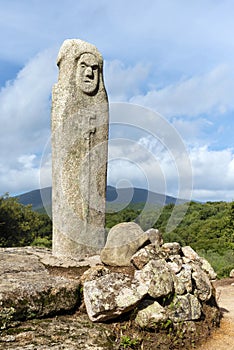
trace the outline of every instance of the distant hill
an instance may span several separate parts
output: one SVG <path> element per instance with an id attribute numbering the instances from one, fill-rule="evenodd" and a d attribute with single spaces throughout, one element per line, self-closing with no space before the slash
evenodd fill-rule
<path id="1" fill-rule="evenodd" d="M 46 188 L 34 190 L 20 195 L 16 196 L 19 200 L 20 203 L 24 205 L 32 205 L 32 209 L 37 211 L 38 210 L 42 209 L 44 207 L 51 207 L 52 189 L 51 187 L 46 187 Z"/>
<path id="2" fill-rule="evenodd" d="M 182 204 L 186 202 L 186 200 L 180 199 L 178 200 L 174 197 L 152 192 L 145 189 L 135 188 L 116 188 L 112 186 L 107 186 L 106 198 L 107 202 L 107 206 L 110 205 L 133 204 L 143 203 L 143 204 L 147 202 L 150 205 L 156 205 L 163 206 L 170 203 L 175 204 L 177 201 L 177 204 Z M 33 210 L 40 211 L 45 207 L 47 208 L 51 208 L 52 187 L 48 187 L 42 189 L 34 190 L 17 196 L 21 204 L 26 205 L 31 204 Z"/>

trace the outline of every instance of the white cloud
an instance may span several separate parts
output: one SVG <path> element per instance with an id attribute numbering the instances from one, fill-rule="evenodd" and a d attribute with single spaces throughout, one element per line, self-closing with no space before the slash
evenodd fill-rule
<path id="1" fill-rule="evenodd" d="M 194 199 L 205 200 L 208 198 L 211 200 L 228 200 L 230 201 L 234 199 L 234 152 L 232 149 L 228 149 L 215 151 L 216 150 L 210 150 L 206 145 L 201 147 L 193 148 L 190 152 L 190 158 L 193 166 L 194 186 L 193 197 Z"/>
<path id="2" fill-rule="evenodd" d="M 189 118 L 177 117 L 179 118 L 172 118 L 172 124 L 176 129 L 180 135 L 185 144 L 189 146 L 196 146 L 194 145 L 200 146 L 205 145 L 210 142 L 214 142 L 214 136 L 212 133 L 211 129 L 213 129 L 215 125 L 214 123 L 213 123 L 209 120 L 205 118 L 199 117 L 191 119 Z M 216 128 L 215 127 L 215 132 L 217 132 Z"/>
<path id="3" fill-rule="evenodd" d="M 23 168 L 28 169 L 30 169 L 34 167 L 34 160 L 36 159 L 36 155 L 34 154 L 30 154 L 32 155 L 23 155 L 18 158 L 18 161 L 21 165 L 22 163 Z"/>
<path id="4" fill-rule="evenodd" d="M 0 193 L 8 192 L 13 193 L 18 191 L 22 192 L 34 188 L 38 188 L 39 180 L 39 172 L 40 154 L 50 134 L 50 96 L 53 83 L 56 79 L 55 50 L 46 50 L 35 57 L 19 72 L 15 80 L 7 83 L 5 87 L 0 90 L 0 116 L 1 120 L 0 139 Z"/>
<path id="5" fill-rule="evenodd" d="M 112 61 L 107 61 L 104 67 L 105 69 L 105 80 L 108 91 L 108 94 L 111 101 L 126 101 L 132 96 L 140 92 L 140 85 L 146 80 L 149 73 L 149 66 L 138 63 L 133 66 L 127 66 L 122 62 L 118 60 L 114 60 Z"/>
<path id="6" fill-rule="evenodd" d="M 112 2 L 107 0 L 89 0 L 83 1 L 59 0 L 59 6 L 48 0 L 34 1 L 32 5 L 26 0 L 1 0 L 0 36 L 1 42 L 1 57 L 23 63 L 37 52 L 52 45 L 60 45 L 64 39 L 76 37 L 95 43 L 108 59 L 118 58 L 130 62 L 145 59 L 155 64 L 156 69 L 159 62 L 167 71 L 171 69 L 186 73 L 191 72 L 191 68 L 202 70 L 212 62 L 217 63 L 221 62 L 225 59 L 233 60 L 233 46 L 232 42 L 233 24 L 233 14 L 234 6 L 231 0 L 216 1 L 212 0 L 189 2 L 185 0 L 173 1 L 169 0 L 157 1 L 148 0 L 142 1 L 136 0 Z"/>
<path id="7" fill-rule="evenodd" d="M 162 144 L 155 138 L 151 136 L 143 137 L 136 141 L 129 141 L 125 134 L 125 139 L 117 139 L 110 143 L 110 162 L 108 175 L 110 183 L 114 185 L 121 179 L 129 181 L 133 186 L 147 188 L 152 191 L 169 194 L 181 198 L 190 198 L 191 190 L 193 199 L 202 201 L 211 200 L 225 200 L 230 201 L 234 199 L 234 149 L 214 150 L 209 149 L 208 146 L 194 146 L 190 148 L 188 155 L 182 154 L 176 157 Z M 192 164 L 193 190 L 191 188 L 191 182 L 189 180 L 191 173 L 186 170 L 188 167 L 188 156 Z"/>
<path id="8" fill-rule="evenodd" d="M 154 90 L 149 91 L 144 95 L 135 96 L 129 101 L 152 108 L 163 115 L 169 117 L 182 115 L 188 117 L 196 117 L 204 113 L 209 114 L 213 113 L 218 114 L 222 114 L 231 109 L 234 110 L 234 80 L 233 69 L 227 66 L 223 65 L 217 67 L 205 75 L 193 77 L 176 83 L 176 84 L 167 86 L 158 91 Z"/>

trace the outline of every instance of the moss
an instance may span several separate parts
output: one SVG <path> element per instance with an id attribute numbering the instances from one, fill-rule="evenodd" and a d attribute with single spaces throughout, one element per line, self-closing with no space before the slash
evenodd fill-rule
<path id="1" fill-rule="evenodd" d="M 14 319 L 15 313 L 15 308 L 11 307 L 7 308 L 3 308 L 0 313 L 0 329 L 4 329 L 7 328 L 11 324 Z"/>

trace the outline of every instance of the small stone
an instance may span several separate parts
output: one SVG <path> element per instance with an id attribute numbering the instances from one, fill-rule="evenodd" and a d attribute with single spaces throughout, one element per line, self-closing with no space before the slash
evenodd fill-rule
<path id="1" fill-rule="evenodd" d="M 157 247 L 160 247 L 163 243 L 163 239 L 162 234 L 158 229 L 150 228 L 152 229 L 148 229 L 145 233 L 147 234 L 150 241 L 152 243 Z"/>
<path id="2" fill-rule="evenodd" d="M 230 272 L 229 276 L 231 277 L 229 278 L 234 278 L 234 270 L 233 268 Z"/>
<path id="3" fill-rule="evenodd" d="M 200 258 L 201 266 L 202 270 L 206 272 L 209 276 L 209 277 L 211 280 L 215 280 L 217 278 L 217 274 L 215 272 L 213 268 L 210 264 L 205 258 L 201 257 Z M 234 277 L 234 274 L 233 275 Z"/>
<path id="4" fill-rule="evenodd" d="M 168 268 L 164 259 L 160 259 L 158 260 L 150 260 L 150 262 L 144 266 L 142 270 L 136 271 L 134 278 L 136 279 L 148 289 L 148 293 L 151 297 L 156 298 L 163 296 L 166 296 L 171 293 L 174 289 L 174 280 L 172 274 L 174 273 Z"/>
<path id="5" fill-rule="evenodd" d="M 156 256 L 156 252 L 154 244 L 150 244 L 142 248 L 133 255 L 131 259 L 131 263 L 138 269 L 142 269 L 150 260 L 155 258 Z"/>
<path id="6" fill-rule="evenodd" d="M 184 246 L 183 248 L 182 246 L 182 251 L 184 256 L 190 260 L 197 261 L 201 260 L 200 259 L 199 255 L 189 246 Z"/>
<path id="7" fill-rule="evenodd" d="M 171 242 L 173 243 L 164 243 L 162 246 L 162 250 L 170 255 L 176 255 L 180 254 L 181 247 L 179 243 L 175 242 Z"/>
<path id="8" fill-rule="evenodd" d="M 184 264 L 188 264 L 192 261 L 188 258 L 183 256 L 182 259 L 182 260 Z"/>
<path id="9" fill-rule="evenodd" d="M 167 320 L 167 315 L 165 310 L 157 301 L 153 302 L 153 304 L 151 300 L 151 304 L 140 310 L 137 314 L 136 319 L 135 317 L 135 322 L 138 326 L 142 328 L 155 329 L 159 323 L 164 322 Z"/>
<path id="10" fill-rule="evenodd" d="M 192 292 L 193 287 L 192 286 L 192 270 L 190 266 L 188 265 L 183 265 L 183 267 L 181 271 L 177 274 L 175 276 L 174 285 L 175 289 L 175 293 L 181 295 L 188 291 L 188 293 Z"/>
<path id="11" fill-rule="evenodd" d="M 167 264 L 171 270 L 175 273 L 178 273 L 181 269 L 183 264 L 182 257 L 181 259 L 180 255 L 171 255 L 168 257 Z"/>
<path id="12" fill-rule="evenodd" d="M 169 318 L 174 322 L 180 322 L 184 321 L 197 320 L 200 318 L 201 314 L 201 305 L 198 300 L 194 295 L 188 293 L 188 294 L 180 296 L 176 296 L 173 300 L 171 304 L 167 307 Z"/>
<path id="13" fill-rule="evenodd" d="M 81 282 L 84 283 L 84 282 L 93 280 L 106 275 L 107 274 L 111 271 L 102 265 L 98 265 L 100 266 L 95 266 L 90 268 L 84 272 L 81 278 Z"/>
<path id="14" fill-rule="evenodd" d="M 196 290 L 194 294 L 196 294 L 201 301 L 207 301 L 211 298 L 212 294 L 213 288 L 209 279 L 208 275 L 198 266 L 193 266 L 194 273 L 193 271 L 192 276 L 192 277 L 195 282 L 196 288 Z"/>

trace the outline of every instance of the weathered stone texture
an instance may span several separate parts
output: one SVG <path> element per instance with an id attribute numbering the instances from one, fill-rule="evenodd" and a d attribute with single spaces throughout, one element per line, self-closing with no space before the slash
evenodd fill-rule
<path id="1" fill-rule="evenodd" d="M 148 293 L 151 297 L 156 298 L 166 296 L 171 293 L 174 289 L 174 283 L 172 273 L 163 259 L 157 260 L 151 260 L 148 264 L 143 267 L 143 269 L 135 272 L 135 279 L 136 279 L 146 286 L 148 286 Z"/>
<path id="2" fill-rule="evenodd" d="M 198 266 L 193 266 L 193 270 L 192 277 L 194 280 L 196 285 L 196 289 L 195 293 L 198 297 L 200 300 L 205 301 L 209 300 L 211 298 L 213 289 L 212 285 L 209 279 L 209 276 Z"/>
<path id="3" fill-rule="evenodd" d="M 182 250 L 184 257 L 190 260 L 195 261 L 199 261 L 199 255 L 189 246 L 185 246 L 181 248 L 183 249 Z"/>
<path id="4" fill-rule="evenodd" d="M 14 333 L 11 328 L 6 334 L 1 336 L 0 345 L 0 350 L 80 350 L 116 350 L 120 348 L 115 342 L 115 337 L 111 330 L 103 324 L 92 323 L 86 314 L 80 314 L 76 316 L 67 315 L 51 318 L 35 320 L 30 320 L 26 322 L 14 329 Z"/>
<path id="5" fill-rule="evenodd" d="M 181 247 L 179 243 L 175 242 L 172 242 L 168 243 L 164 243 L 162 246 L 162 251 L 163 251 L 168 254 L 171 255 L 176 255 L 180 254 Z"/>
<path id="6" fill-rule="evenodd" d="M 90 319 L 93 321 L 103 321 L 114 318 L 134 308 L 147 293 L 147 289 L 140 287 L 137 281 L 130 278 L 121 273 L 110 273 L 92 280 L 84 282 L 84 298 L 86 309 Z"/>
<path id="7" fill-rule="evenodd" d="M 210 264 L 205 258 L 201 257 L 200 258 L 201 266 L 202 270 L 206 272 L 209 276 L 209 277 L 211 280 L 215 280 L 217 276 L 217 275 L 214 270 Z"/>
<path id="8" fill-rule="evenodd" d="M 105 327 L 94 326 L 90 321 L 101 322 L 115 319 L 125 314 L 126 319 L 130 319 L 140 328 L 146 329 L 163 330 L 168 327 L 174 331 L 182 324 L 187 329 L 195 320 L 199 323 L 210 324 L 219 322 L 220 313 L 215 302 L 215 295 L 210 274 L 202 268 L 204 262 L 199 256 L 192 260 L 184 255 L 180 246 L 174 243 L 163 246 L 159 246 L 152 243 L 140 249 L 137 261 L 137 253 L 133 255 L 132 259 L 135 263 L 136 267 L 105 266 L 98 261 L 97 257 L 90 258 L 82 262 L 75 261 L 77 267 L 68 273 L 66 268 L 46 268 L 42 262 L 46 260 L 54 266 L 58 266 L 56 261 L 50 261 L 51 251 L 35 248 L 9 248 L 0 250 L 0 271 L 3 276 L 0 291 L 0 325 L 5 335 L 1 339 L 0 345 L 9 345 L 9 349 L 17 349 L 18 343 L 22 345 L 22 349 L 30 349 L 32 344 L 31 339 L 36 338 L 32 345 L 39 349 L 75 349 L 76 343 L 78 348 L 102 350 L 107 349 L 114 349 L 116 344 L 113 335 L 109 334 Z M 39 318 L 72 310 L 77 311 L 76 306 L 80 310 L 69 320 L 68 316 L 48 320 L 48 328 L 45 320 L 38 320 L 35 327 L 32 318 Z M 30 319 L 29 331 L 12 333 L 6 329 L 16 325 L 20 328 L 24 319 Z M 69 261 L 66 257 L 61 266 L 65 266 Z M 85 307 L 90 320 L 83 314 Z M 56 276 L 59 270 L 65 277 Z M 188 259 L 188 263 L 182 263 L 184 258 Z M 86 265 L 91 267 L 85 271 Z M 83 297 L 79 297 L 83 289 Z M 207 321 L 207 315 L 212 318 Z M 100 333 L 103 328 L 104 335 Z M 83 323 L 79 324 L 82 317 Z M 95 262 L 96 266 L 91 266 Z M 80 266 L 81 270 L 76 268 Z"/>
<path id="9" fill-rule="evenodd" d="M 189 294 L 177 296 L 174 298 L 172 302 L 167 308 L 169 318 L 173 321 L 176 322 L 195 320 L 199 319 L 201 315 L 201 305 L 198 300 L 194 295 L 187 293 Z"/>
<path id="10" fill-rule="evenodd" d="M 146 246 L 137 251 L 132 257 L 131 259 L 131 263 L 138 269 L 142 269 L 151 259 L 155 259 L 157 255 L 157 252 L 154 244 L 150 244 Z"/>
<path id="11" fill-rule="evenodd" d="M 158 247 L 162 245 L 163 244 L 163 240 L 162 233 L 157 229 L 151 228 L 147 230 L 146 233 L 148 235 L 150 242 L 155 244 L 155 246 L 159 246 Z"/>
<path id="12" fill-rule="evenodd" d="M 35 317 L 42 317 L 62 312 L 73 310 L 79 302 L 80 297 L 79 294 L 80 282 L 63 277 L 55 276 L 51 276 L 46 268 L 39 260 L 37 256 L 18 252 L 4 249 L 0 253 L 0 270 L 1 274 L 0 293 L 0 329 L 6 328 L 18 321 Z"/>
<path id="13" fill-rule="evenodd" d="M 164 308 L 156 301 L 155 302 L 151 303 L 145 307 L 137 313 L 137 315 L 135 319 L 136 324 L 142 328 L 156 328 L 158 323 L 159 324 L 165 322 L 168 318 L 168 316 Z"/>
<path id="14" fill-rule="evenodd" d="M 131 266 L 131 259 L 134 253 L 148 241 L 148 235 L 142 230 L 140 226 L 133 222 L 127 222 L 125 223 L 121 223 L 112 227 L 108 234 L 107 241 L 105 246 L 101 252 L 101 259 L 103 263 L 108 265 L 115 266 Z"/>
<path id="15" fill-rule="evenodd" d="M 52 198 L 53 224 L 53 255 L 58 256 L 65 256 L 79 260 L 85 257 L 99 253 L 105 242 L 105 232 L 104 228 L 105 218 L 105 201 L 107 157 L 108 123 L 108 102 L 103 80 L 103 60 L 96 47 L 81 40 L 72 39 L 64 41 L 58 56 L 59 75 L 58 82 L 53 88 L 52 107 Z"/>
<path id="16" fill-rule="evenodd" d="M 192 280 L 192 268 L 188 265 L 183 265 L 183 266 L 180 272 L 175 275 L 174 281 L 175 293 L 181 295 L 185 293 L 186 292 L 190 293 L 193 289 Z"/>

